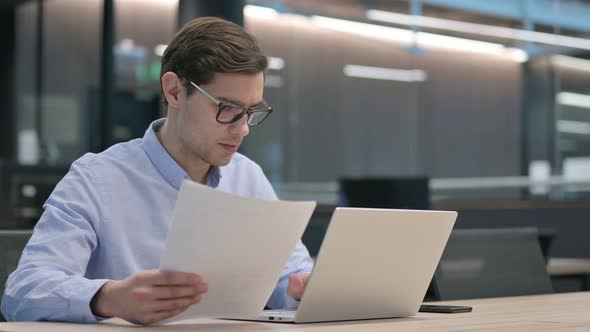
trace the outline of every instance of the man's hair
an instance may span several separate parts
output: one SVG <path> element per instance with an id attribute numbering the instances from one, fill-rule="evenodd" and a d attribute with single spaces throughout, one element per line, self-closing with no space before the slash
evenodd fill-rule
<path id="1" fill-rule="evenodd" d="M 160 77 L 167 72 L 175 72 L 181 79 L 183 84 L 187 89 L 187 95 L 193 93 L 194 89 L 190 88 L 189 80 L 197 84 L 206 84 L 212 81 L 215 73 L 238 73 L 255 74 L 264 71 L 268 64 L 267 58 L 263 55 L 254 36 L 247 32 L 237 24 L 215 17 L 202 17 L 193 20 L 186 24 L 174 37 L 167 47 L 163 55 Z M 162 90 L 162 97 L 164 105 L 168 105 Z"/>

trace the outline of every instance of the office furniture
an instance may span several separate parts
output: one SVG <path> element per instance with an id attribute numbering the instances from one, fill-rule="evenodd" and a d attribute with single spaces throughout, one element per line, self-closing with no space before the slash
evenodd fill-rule
<path id="1" fill-rule="evenodd" d="M 429 190 L 429 179 L 425 177 L 393 177 L 381 178 L 373 177 L 369 178 L 363 177 L 342 177 L 339 182 L 338 187 L 340 200 L 339 205 L 350 207 L 381 208 L 408 209 L 429 209 L 430 205 Z M 335 206 L 319 205 L 314 212 L 311 220 L 303 235 L 302 239 L 312 256 L 317 255 Z"/>
<path id="2" fill-rule="evenodd" d="M 0 323 L 0 331 L 9 332 L 76 332 L 80 331 L 91 332 L 137 332 L 146 330 L 152 332 L 175 331 L 214 331 L 218 332 L 241 331 L 292 331 L 327 332 L 350 331 L 361 332 L 366 331 L 385 332 L 394 331 L 398 332 L 413 331 L 515 331 L 532 332 L 565 330 L 570 331 L 587 331 L 590 324 L 589 306 L 590 300 L 590 292 L 568 293 L 456 301 L 444 303 L 473 306 L 473 313 L 449 314 L 419 313 L 414 317 L 391 319 L 323 323 L 311 324 L 287 324 L 208 319 L 195 320 L 176 325 L 141 327 L 133 326 L 119 319 L 112 319 L 96 325 L 46 322 L 30 322 Z"/>
<path id="3" fill-rule="evenodd" d="M 536 227 L 541 230 L 551 230 L 555 231 L 555 237 L 551 243 L 550 256 L 565 257 L 590 258 L 590 241 L 587 241 L 587 235 L 590 230 L 590 225 L 587 221 L 590 213 L 590 201 L 543 201 L 437 201 L 432 204 L 432 209 L 449 210 L 455 210 L 459 212 L 455 229 L 523 227 Z"/>
<path id="4" fill-rule="evenodd" d="M 590 259 L 582 258 L 575 258 L 553 257 L 549 259 L 547 266 L 547 271 L 552 279 L 577 279 L 580 283 L 580 289 L 585 291 L 590 290 Z"/>
<path id="5" fill-rule="evenodd" d="M 13 163 L 0 163 L 0 184 L 3 190 L 0 193 L 0 229 L 26 229 L 33 228 L 36 223 L 43 212 L 43 205 L 54 189 L 57 184 L 64 176 L 67 172 L 67 168 L 59 166 L 31 166 L 17 165 Z"/>
<path id="6" fill-rule="evenodd" d="M 546 271 L 546 265 L 542 255 L 539 243 L 537 228 L 507 228 L 505 229 L 471 229 L 453 230 L 433 278 L 434 300 L 447 300 L 541 294 L 553 292 L 550 279 Z"/>
<path id="7" fill-rule="evenodd" d="M 0 294 L 4 293 L 5 284 L 8 277 L 17 267 L 23 250 L 32 235 L 32 230 L 0 230 Z M 4 321 L 4 317 L 0 314 L 0 321 Z"/>
<path id="8" fill-rule="evenodd" d="M 340 189 L 341 205 L 353 207 L 382 208 L 405 209 L 430 209 L 429 179 L 426 177 L 392 177 L 390 178 L 344 178 L 340 179 Z"/>
<path id="9" fill-rule="evenodd" d="M 573 258 L 551 257 L 548 263 L 547 270 L 550 276 L 560 276 L 583 275 L 590 275 L 590 259 L 578 258 Z"/>
<path id="10" fill-rule="evenodd" d="M 0 159 L 0 219 L 0 227 L 5 228 L 10 225 L 14 224 L 13 220 L 12 212 L 12 208 L 10 202 L 10 190 L 7 189 L 11 186 L 10 175 L 10 168 L 9 164 L 4 160 Z"/>
<path id="11" fill-rule="evenodd" d="M 32 234 L 32 230 L 0 230 L 0 290 L 3 294 L 6 279 L 17 267 L 21 254 Z"/>
<path id="12" fill-rule="evenodd" d="M 529 200 L 479 201 L 435 200 L 430 202 L 432 210 L 451 210 L 460 212 L 454 229 L 525 227 L 536 227 L 541 231 L 550 230 L 556 233 L 549 250 L 550 256 L 559 257 L 590 258 L 590 243 L 587 239 L 590 229 L 588 218 L 590 214 L 590 201 L 537 201 Z M 314 212 L 303 238 L 304 243 L 310 248 L 310 252 L 318 248 L 336 205 L 319 204 Z M 292 197 L 303 200 L 309 197 L 295 195 Z"/>

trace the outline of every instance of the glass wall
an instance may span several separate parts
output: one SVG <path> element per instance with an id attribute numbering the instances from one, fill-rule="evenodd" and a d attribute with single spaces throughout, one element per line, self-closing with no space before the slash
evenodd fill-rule
<path id="1" fill-rule="evenodd" d="M 25 2 L 17 7 L 15 30 L 16 37 L 15 58 L 15 91 L 17 131 L 17 160 L 19 165 L 34 165 L 67 166 L 86 152 L 100 149 L 100 93 L 103 16 L 103 1 L 54 0 L 39 2 Z M 160 58 L 167 42 L 176 31 L 178 1 L 148 0 L 114 0 L 115 15 L 114 26 L 116 32 L 114 49 L 115 93 L 112 110 L 108 116 L 108 144 L 129 140 L 142 135 L 149 123 L 161 114 L 159 99 L 160 92 L 159 83 Z"/>
<path id="2" fill-rule="evenodd" d="M 14 119 L 14 137 L 1 143 L 14 146 L 1 151 L 14 151 L 14 157 L 6 156 L 0 159 L 0 179 L 1 191 L 0 215 L 2 227 L 28 227 L 34 224 L 42 211 L 42 205 L 57 183 L 66 172 L 70 164 L 87 152 L 98 152 L 115 143 L 143 136 L 148 124 L 161 115 L 159 79 L 160 59 L 166 43 L 176 31 L 178 1 L 148 0 L 125 0 L 113 1 L 113 13 L 104 13 L 104 0 L 53 0 L 49 1 L 16 1 L 11 8 L 2 4 L 3 15 L 14 18 L 13 34 L 14 38 L 12 65 L 6 65 L 2 81 L 10 80 L 13 93 L 9 119 Z M 113 52 L 114 82 L 103 82 L 103 56 L 105 49 Z M 103 31 L 105 18 L 114 14 L 112 27 L 115 32 L 113 45 L 103 45 Z M 105 117 L 103 99 L 105 86 L 113 89 L 112 104 Z M 101 122 L 107 118 L 106 125 Z"/>
<path id="3" fill-rule="evenodd" d="M 344 2 L 281 1 L 282 7 L 270 2 L 254 2 L 244 10 L 246 26 L 260 41 L 266 53 L 277 60 L 268 73 L 266 94 L 277 110 L 263 128 L 256 128 L 246 142 L 245 152 L 259 162 L 287 197 L 298 198 L 296 192 L 307 192 L 335 203 L 338 179 L 353 177 L 394 178 L 427 176 L 435 198 L 481 199 L 582 198 L 590 163 L 586 162 L 590 123 L 586 116 L 588 105 L 588 66 L 590 54 L 590 25 L 582 19 L 590 10 L 588 5 L 570 1 L 502 1 L 496 5 L 484 6 L 481 1 L 460 5 L 454 1 L 419 1 L 369 2 L 360 0 Z M 563 193 L 577 187 L 574 195 Z"/>
<path id="4" fill-rule="evenodd" d="M 82 2 L 73 0 L 56 0 L 42 2 L 25 2 L 17 7 L 15 30 L 16 37 L 15 58 L 15 106 L 17 126 L 16 140 L 18 165 L 31 165 L 66 166 L 89 150 L 89 122 L 88 111 L 90 103 L 89 92 L 98 89 L 100 74 L 100 44 L 101 16 L 96 14 L 101 12 L 102 1 L 92 0 Z"/>
<path id="5" fill-rule="evenodd" d="M 347 177 L 429 177 L 433 197 L 470 199 L 585 198 L 590 175 L 590 101 L 590 6 L 583 2 L 562 0 L 467 2 L 446 0 L 400 1 L 284 1 L 253 1 L 244 9 L 245 27 L 257 37 L 272 64 L 266 74 L 265 96 L 277 111 L 261 126 L 252 130 L 241 151 L 259 163 L 284 198 L 297 198 L 288 192 L 313 193 L 310 198 L 333 204 L 337 202 L 338 180 Z M 65 168 L 86 152 L 102 150 L 101 63 L 104 0 L 98 0 L 21 1 L 16 6 L 14 32 L 14 133 L 15 165 Z M 179 0 L 115 0 L 114 4 L 114 39 L 112 44 L 114 72 L 112 107 L 106 116 L 106 146 L 142 136 L 148 124 L 162 115 L 159 84 L 160 56 L 177 29 Z"/>
<path id="6" fill-rule="evenodd" d="M 114 49 L 115 79 L 115 93 L 109 127 L 111 132 L 110 144 L 126 141 L 138 137 L 142 137 L 150 122 L 161 116 L 160 89 L 159 79 L 160 73 L 160 59 L 166 47 L 167 42 L 172 38 L 177 29 L 177 21 L 178 1 L 148 0 L 118 0 L 113 2 L 115 7 L 115 27 L 116 33 Z"/>

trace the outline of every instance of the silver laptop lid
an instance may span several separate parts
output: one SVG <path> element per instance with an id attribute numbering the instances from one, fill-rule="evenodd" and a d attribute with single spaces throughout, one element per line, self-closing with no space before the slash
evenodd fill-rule
<path id="1" fill-rule="evenodd" d="M 310 280 L 296 314 L 295 322 L 304 322 L 363 319 L 412 316 L 416 314 L 418 310 L 453 227 L 458 213 L 451 211 L 392 210 L 388 209 L 337 208 L 325 236 Z"/>

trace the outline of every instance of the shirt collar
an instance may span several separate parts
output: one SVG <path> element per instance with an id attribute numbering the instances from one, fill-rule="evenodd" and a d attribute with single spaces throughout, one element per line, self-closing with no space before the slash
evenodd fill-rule
<path id="1" fill-rule="evenodd" d="M 162 118 L 151 123 L 145 133 L 142 141 L 144 149 L 152 162 L 164 178 L 175 188 L 179 190 L 181 185 L 184 180 L 191 180 L 186 172 L 170 155 L 161 144 L 155 133 L 161 129 L 166 119 Z M 214 188 L 218 186 L 222 176 L 220 167 L 212 166 L 207 174 L 206 181 L 207 186 Z"/>
<path id="2" fill-rule="evenodd" d="M 211 166 L 207 175 L 206 184 L 210 187 L 215 188 L 218 186 L 222 176 L 221 173 L 221 167 L 215 166 Z"/>

